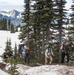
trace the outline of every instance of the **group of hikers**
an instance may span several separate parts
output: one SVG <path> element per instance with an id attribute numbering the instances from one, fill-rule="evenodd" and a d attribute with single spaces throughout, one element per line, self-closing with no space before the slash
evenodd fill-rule
<path id="1" fill-rule="evenodd" d="M 70 40 L 68 39 L 67 39 L 63 42 L 62 43 L 59 50 L 60 50 L 61 54 L 60 53 L 61 57 L 61 63 L 63 64 L 65 62 L 65 58 L 66 56 L 66 61 L 67 65 L 68 65 L 70 58 L 70 49 L 73 48 L 74 50 L 74 43 L 73 41 L 71 46 L 70 44 Z M 55 55 L 53 54 L 52 47 L 51 46 L 47 46 L 45 53 L 45 64 L 47 64 L 48 62 L 48 58 L 50 60 L 49 63 L 49 64 L 52 64 L 53 58 Z"/>
<path id="2" fill-rule="evenodd" d="M 65 40 L 65 41 L 61 43 L 61 45 L 59 49 L 61 53 L 61 63 L 63 64 L 66 56 L 67 63 L 68 65 L 70 58 L 70 53 L 69 52 L 71 47 L 74 49 L 74 42 L 72 42 L 72 45 L 70 45 L 70 40 L 69 39 Z M 17 51 L 19 51 L 19 55 L 20 59 L 24 61 L 24 62 L 29 64 L 30 58 L 30 50 L 28 46 L 24 45 L 23 46 L 19 46 L 19 50 Z M 46 49 L 44 53 L 45 55 L 45 66 L 47 63 L 52 64 L 53 58 L 54 57 L 55 57 L 54 53 L 53 52 L 52 46 L 48 45 L 44 46 L 46 47 Z M 49 60 L 50 60 L 50 61 L 49 62 Z"/>

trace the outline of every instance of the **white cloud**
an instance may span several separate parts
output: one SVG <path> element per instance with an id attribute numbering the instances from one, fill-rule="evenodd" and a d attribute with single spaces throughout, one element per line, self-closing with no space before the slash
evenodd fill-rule
<path id="1" fill-rule="evenodd" d="M 0 4 L 3 2 L 10 4 L 17 5 L 22 5 L 24 1 L 25 0 L 0 0 Z"/>
<path id="2" fill-rule="evenodd" d="M 23 11 L 24 0 L 0 0 L 0 10 L 6 10 L 7 11 L 15 9 L 21 11 Z"/>
<path id="3" fill-rule="evenodd" d="M 11 11 L 9 10 L 14 10 L 14 9 L 19 11 L 23 11 L 23 8 L 25 8 L 21 5 L 9 5 L 5 4 L 7 5 L 0 5 L 0 10 Z"/>

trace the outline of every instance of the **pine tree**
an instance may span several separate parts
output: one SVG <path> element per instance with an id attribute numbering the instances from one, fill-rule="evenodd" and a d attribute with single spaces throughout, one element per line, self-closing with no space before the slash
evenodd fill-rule
<path id="1" fill-rule="evenodd" d="M 73 3 L 72 4 L 70 10 L 71 8 L 72 13 L 70 13 L 70 17 L 68 27 L 67 26 L 68 33 L 67 34 L 71 42 L 73 42 L 74 40 L 74 0 L 72 0 Z M 70 61 L 73 62 L 74 62 L 74 52 L 73 48 L 70 48 Z M 71 45 L 72 47 L 72 44 Z"/>
<path id="2" fill-rule="evenodd" d="M 14 54 L 14 55 L 16 59 L 17 51 L 17 46 L 15 42 Z"/>
<path id="3" fill-rule="evenodd" d="M 71 23 L 74 24 L 74 0 L 71 1 L 73 1 L 73 5 L 72 3 L 71 8 L 72 12 L 70 16 L 71 16 Z"/>
<path id="4" fill-rule="evenodd" d="M 19 56 L 17 46 L 16 42 L 15 44 L 14 51 L 14 59 L 17 61 L 15 62 L 19 62 Z"/>
<path id="5" fill-rule="evenodd" d="M 8 74 L 9 73 L 12 75 L 19 75 L 19 72 L 17 71 L 18 67 L 16 66 L 17 64 L 16 60 L 12 59 L 12 57 L 8 58 L 7 60 L 10 64 L 10 66 L 8 70 Z"/>
<path id="6" fill-rule="evenodd" d="M 59 41 L 58 39 L 59 42 L 59 49 L 61 44 L 62 34 L 62 30 L 63 32 L 62 27 L 65 22 L 66 16 L 65 15 L 66 11 L 65 13 L 66 9 L 65 8 L 66 1 L 64 0 L 56 0 L 56 5 L 58 9 L 56 9 L 57 21 L 57 25 L 59 33 L 59 39 L 58 37 Z M 61 53 L 60 49 L 59 50 L 59 62 L 60 64 L 61 56 L 60 57 Z M 57 15 L 57 13 L 58 13 L 58 14 Z"/>
<path id="7" fill-rule="evenodd" d="M 10 32 L 11 28 L 11 24 L 10 26 L 11 22 L 9 18 L 8 23 L 8 29 Z"/>
<path id="8" fill-rule="evenodd" d="M 28 47 L 29 45 L 29 32 L 30 20 L 30 0 L 24 0 L 24 12 L 22 14 L 23 18 L 23 22 L 27 24 L 26 25 L 25 28 L 24 26 L 22 32 L 23 36 L 22 34 L 22 39 L 26 38 L 24 36 L 26 31 L 27 43 Z M 26 30 L 25 31 L 25 29 L 26 29 Z"/>
<path id="9" fill-rule="evenodd" d="M 13 23 L 12 25 L 11 23 L 10 28 L 11 33 L 14 33 L 15 31 Z"/>
<path id="10" fill-rule="evenodd" d="M 71 8 L 72 12 L 70 16 L 71 18 L 71 22 L 72 26 L 69 26 L 68 29 L 69 33 L 68 34 L 71 40 L 74 41 L 74 0 L 73 3 L 71 6 Z"/>
<path id="11" fill-rule="evenodd" d="M 36 0 L 36 2 L 33 6 L 35 12 L 33 12 L 32 18 L 33 16 L 32 20 L 33 18 L 33 25 L 32 26 L 33 30 L 33 34 L 31 36 L 32 40 L 33 38 L 32 44 L 33 42 L 33 46 L 32 46 L 35 50 L 36 53 L 39 53 L 40 50 L 44 50 L 46 48 L 44 47 L 46 43 L 47 45 L 51 39 L 50 37 L 51 35 L 51 31 L 50 30 L 52 26 L 52 23 L 54 19 L 54 13 L 55 13 L 53 8 L 54 6 L 54 2 L 52 0 L 48 1 L 50 0 Z"/>
<path id="12" fill-rule="evenodd" d="M 11 39 L 9 39 L 7 38 L 6 46 L 5 51 L 7 51 L 12 50 L 11 45 Z"/>
<path id="13" fill-rule="evenodd" d="M 3 30 L 7 30 L 7 20 L 3 18 L 3 19 L 0 20 L 0 29 Z"/>

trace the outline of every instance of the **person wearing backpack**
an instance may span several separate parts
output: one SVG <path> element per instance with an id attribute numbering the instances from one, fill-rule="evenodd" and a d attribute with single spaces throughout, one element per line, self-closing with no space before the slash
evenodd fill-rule
<path id="1" fill-rule="evenodd" d="M 69 40 L 67 40 L 63 43 L 62 44 L 60 48 L 61 50 L 61 62 L 63 65 L 64 61 L 66 55 L 67 58 L 67 65 L 69 62 L 69 56 L 70 44 Z"/>
<path id="2" fill-rule="evenodd" d="M 45 51 L 45 66 L 48 62 L 48 58 L 50 60 L 49 64 L 52 64 L 54 53 L 53 55 L 52 47 L 51 46 L 47 46 L 46 50 Z"/>
<path id="3" fill-rule="evenodd" d="M 30 51 L 29 47 L 25 46 L 26 51 L 25 54 L 25 64 L 26 62 L 29 66 L 30 56 Z"/>
<path id="4" fill-rule="evenodd" d="M 26 50 L 24 45 L 22 48 L 23 52 L 22 50 L 22 58 L 24 62 L 25 60 L 26 54 Z"/>

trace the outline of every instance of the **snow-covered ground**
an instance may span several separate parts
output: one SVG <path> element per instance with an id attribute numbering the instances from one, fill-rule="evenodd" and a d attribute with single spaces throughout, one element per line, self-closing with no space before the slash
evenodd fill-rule
<path id="1" fill-rule="evenodd" d="M 18 46 L 19 42 L 20 44 L 20 39 L 19 41 L 18 36 L 20 32 L 13 33 L 9 33 L 11 32 L 9 31 L 0 30 L 0 55 L 1 57 L 4 52 L 4 50 L 6 46 L 7 38 L 10 39 L 11 39 L 11 44 L 13 50 L 14 47 L 16 42 L 17 46 L 18 49 Z M 10 75 L 6 73 L 0 69 L 0 75 Z M 3 63 L 3 60 L 0 56 L 0 63 Z"/>
<path id="2" fill-rule="evenodd" d="M 0 56 L 3 56 L 2 55 L 4 52 L 4 50 L 6 46 L 7 38 L 8 40 L 11 39 L 11 44 L 13 50 L 14 47 L 16 42 L 17 46 L 18 49 L 18 46 L 19 42 L 20 44 L 20 40 L 18 38 L 20 37 L 18 36 L 20 32 L 12 33 L 9 32 L 11 31 L 6 31 L 0 30 Z M 0 57 L 0 61 L 2 61 L 2 58 Z"/>
<path id="3" fill-rule="evenodd" d="M 45 65 L 32 67 L 21 64 L 19 64 L 17 65 L 18 69 L 17 70 L 20 74 L 21 75 L 74 75 L 74 66 L 58 65 L 59 64 L 55 65 Z M 19 32 L 13 33 L 8 32 L 10 31 L 0 31 L 0 54 L 1 56 L 4 51 L 6 45 L 7 37 L 8 39 L 11 38 L 12 48 L 14 48 L 16 42 L 17 45 L 17 47 L 20 42 L 20 40 L 18 38 Z M 9 75 L 9 74 L 0 69 L 0 75 Z M 9 67 L 8 64 L 6 64 L 7 66 L 6 65 L 5 69 L 6 71 Z M 3 61 L 1 57 L 0 58 L 0 63 L 3 63 Z"/>
<path id="4" fill-rule="evenodd" d="M 5 72 L 0 69 L 0 75 L 9 75 L 9 74 Z"/>
<path id="5" fill-rule="evenodd" d="M 74 75 L 74 66 L 58 65 L 59 64 L 55 65 L 45 65 L 32 67 L 20 64 L 17 65 L 18 69 L 17 70 L 20 74 L 18 75 Z M 10 75 L 4 72 L 5 71 L 0 70 L 0 75 Z M 8 69 L 8 66 L 5 67 Z"/>
<path id="6" fill-rule="evenodd" d="M 18 69 L 17 70 L 20 74 L 21 75 L 74 75 L 74 66 L 70 66 L 62 65 L 56 64 L 58 65 L 45 65 L 32 67 L 20 64 L 17 65 Z M 8 67 L 7 66 L 7 68 L 8 68 Z"/>
<path id="7" fill-rule="evenodd" d="M 18 65 L 19 69 L 18 67 L 18 71 L 20 72 L 20 75 L 74 75 L 74 66 L 73 66 L 69 67 L 71 66 L 59 65 L 46 65 L 35 67 L 31 67 L 22 65 Z"/>

